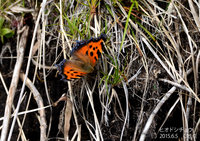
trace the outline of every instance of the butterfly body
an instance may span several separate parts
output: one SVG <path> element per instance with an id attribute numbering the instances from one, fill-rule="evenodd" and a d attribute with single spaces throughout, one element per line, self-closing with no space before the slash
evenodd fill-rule
<path id="1" fill-rule="evenodd" d="M 79 78 L 93 71 L 97 61 L 101 54 L 102 53 L 103 43 L 106 39 L 106 35 L 105 34 L 101 34 L 100 36 L 96 38 L 92 38 L 88 40 L 78 41 L 77 40 L 76 45 L 72 50 L 70 54 L 71 56 L 69 60 L 63 59 L 65 60 L 61 61 L 58 65 L 56 65 L 58 70 L 62 77 L 62 80 L 69 80 Z"/>

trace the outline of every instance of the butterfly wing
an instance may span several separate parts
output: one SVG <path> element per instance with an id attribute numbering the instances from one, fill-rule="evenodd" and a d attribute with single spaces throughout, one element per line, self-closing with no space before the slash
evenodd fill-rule
<path id="1" fill-rule="evenodd" d="M 62 77 L 62 80 L 66 80 L 65 79 L 69 80 L 79 78 L 87 74 L 88 73 L 92 72 L 95 65 L 102 52 L 103 45 L 103 41 L 107 40 L 106 39 L 106 35 L 104 34 L 100 34 L 102 35 L 97 38 L 92 38 L 89 40 L 85 41 L 81 41 L 77 42 L 76 46 L 72 49 L 71 53 L 71 57 L 70 60 L 66 61 L 65 59 L 57 65 L 57 68 Z"/>
<path id="2" fill-rule="evenodd" d="M 106 35 L 104 34 L 100 34 L 102 35 L 97 38 L 91 38 L 91 39 L 87 41 L 83 41 L 77 42 L 77 44 L 73 49 L 71 53 L 72 57 L 73 55 L 77 55 L 76 56 L 81 54 L 81 56 L 88 56 L 90 63 L 90 64 L 93 68 L 96 64 L 96 63 L 102 52 L 102 50 L 104 46 L 103 41 L 107 40 L 106 39 Z"/>
<path id="3" fill-rule="evenodd" d="M 79 62 L 77 62 L 69 60 L 68 61 L 64 59 L 64 60 L 60 62 L 57 66 L 57 68 L 62 77 L 62 80 L 66 80 L 65 79 L 69 80 L 79 78 L 87 74 L 87 72 L 85 72 L 82 70 L 81 69 L 79 66 Z"/>

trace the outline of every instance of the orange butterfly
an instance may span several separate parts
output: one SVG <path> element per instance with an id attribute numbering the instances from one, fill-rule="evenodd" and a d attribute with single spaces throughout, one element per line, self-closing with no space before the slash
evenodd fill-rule
<path id="1" fill-rule="evenodd" d="M 76 45 L 72 50 L 70 54 L 71 56 L 69 60 L 67 60 L 65 59 L 58 64 L 56 65 L 59 72 L 60 75 L 61 73 L 62 79 L 60 80 L 69 80 L 79 78 L 93 71 L 97 61 L 100 56 L 101 55 L 103 46 L 104 46 L 103 41 L 106 41 L 106 37 L 107 38 L 105 34 L 101 34 L 100 36 L 96 38 L 92 38 L 88 40 L 78 41 L 77 40 Z"/>

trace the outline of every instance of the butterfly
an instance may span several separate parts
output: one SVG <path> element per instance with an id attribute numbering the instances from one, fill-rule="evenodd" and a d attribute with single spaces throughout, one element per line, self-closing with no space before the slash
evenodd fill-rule
<path id="1" fill-rule="evenodd" d="M 100 36 L 96 38 L 92 38 L 88 40 L 78 41 L 76 41 L 76 45 L 75 46 L 70 53 L 70 59 L 68 60 L 65 59 L 58 64 L 56 66 L 59 73 L 62 77 L 61 80 L 70 80 L 80 78 L 93 71 L 97 61 L 101 54 L 104 46 L 103 42 L 105 42 L 107 37 L 105 34 L 101 34 Z"/>

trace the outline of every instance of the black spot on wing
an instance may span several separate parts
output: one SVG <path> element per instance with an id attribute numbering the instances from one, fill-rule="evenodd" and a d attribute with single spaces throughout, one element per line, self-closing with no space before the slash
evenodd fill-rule
<path id="1" fill-rule="evenodd" d="M 71 55 L 77 50 L 83 47 L 83 46 L 87 45 L 91 42 L 97 42 L 101 40 L 102 39 L 104 41 L 106 41 L 107 37 L 107 35 L 102 33 L 99 37 L 95 38 L 91 38 L 88 40 L 76 41 L 76 44 L 75 45 L 72 49 L 70 53 L 70 55 Z M 89 48 L 92 48 L 92 45 L 90 45 Z"/>
<path id="2" fill-rule="evenodd" d="M 90 56 L 93 56 L 94 55 L 92 51 L 90 52 Z"/>
<path id="3" fill-rule="evenodd" d="M 102 56 L 101 55 L 101 53 L 98 49 L 97 52 L 98 57 Z"/>
<path id="4" fill-rule="evenodd" d="M 93 58 L 97 61 L 98 60 L 96 56 Z"/>
<path id="5" fill-rule="evenodd" d="M 104 46 L 103 42 L 101 42 L 102 50 L 104 47 Z"/>
<path id="6" fill-rule="evenodd" d="M 88 49 L 86 52 L 86 55 L 88 55 Z"/>
<path id="7" fill-rule="evenodd" d="M 64 73 L 64 68 L 66 61 L 66 59 L 63 59 L 60 63 L 55 65 L 56 66 L 58 71 L 62 78 L 59 80 L 65 81 L 63 82 L 67 82 L 69 79 L 67 75 L 65 74 Z M 68 70 L 67 73 L 70 73 Z"/>

